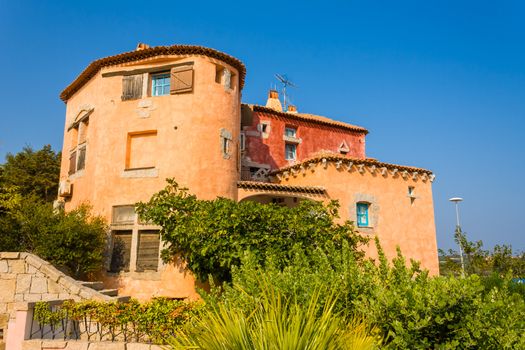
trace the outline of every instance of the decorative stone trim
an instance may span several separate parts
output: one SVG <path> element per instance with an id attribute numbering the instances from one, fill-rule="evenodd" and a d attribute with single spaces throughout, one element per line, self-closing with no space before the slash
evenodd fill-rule
<path id="1" fill-rule="evenodd" d="M 414 167 L 385 163 L 369 158 L 363 159 L 351 158 L 336 154 L 328 154 L 326 155 L 319 155 L 295 164 L 272 171 L 269 175 L 277 177 L 277 179 L 286 178 L 293 171 L 305 172 L 306 166 L 313 171 L 316 164 L 321 164 L 323 169 L 327 169 L 329 164 L 333 164 L 337 170 L 341 170 L 346 169 L 349 173 L 354 169 L 363 175 L 368 171 L 370 174 L 375 175 L 379 174 L 385 178 L 390 175 L 392 177 L 399 176 L 406 180 L 410 178 L 415 181 L 420 180 L 424 182 L 429 180 L 433 182 L 436 176 L 429 170 Z"/>

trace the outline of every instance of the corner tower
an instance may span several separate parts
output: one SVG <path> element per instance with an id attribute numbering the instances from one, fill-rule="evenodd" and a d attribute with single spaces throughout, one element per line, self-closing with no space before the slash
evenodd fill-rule
<path id="1" fill-rule="evenodd" d="M 95 60 L 59 95 L 66 104 L 66 114 L 59 195 L 68 211 L 85 202 L 91 203 L 94 212 L 105 217 L 111 224 L 113 243 L 120 239 L 124 248 L 121 267 L 107 267 L 110 271 L 121 274 L 118 278 L 142 271 L 150 270 L 161 273 L 167 269 L 158 259 L 159 250 L 158 228 L 141 225 L 133 210 L 134 203 L 148 200 L 156 192 L 165 187 L 165 178 L 175 178 L 180 185 L 187 187 L 201 199 L 211 199 L 220 196 L 236 200 L 239 175 L 240 100 L 246 71 L 243 62 L 224 53 L 204 47 L 180 45 L 152 47 L 139 43 L 137 50 Z M 174 297 L 187 297 L 190 292 L 172 290 L 159 292 Z M 136 289 L 144 289 L 144 283 L 138 283 Z M 123 292 L 141 297 L 132 291 Z M 133 279 L 132 274 L 123 277 Z M 156 249 L 145 248 L 148 244 Z M 146 289 L 144 293 L 154 294 Z"/>
<path id="2" fill-rule="evenodd" d="M 165 185 L 165 179 L 172 177 L 201 198 L 213 198 L 220 196 L 235 199 L 238 176 L 238 151 L 240 116 L 240 98 L 245 76 L 245 66 L 238 60 L 217 50 L 196 46 L 172 46 L 150 47 L 139 43 L 137 50 L 93 61 L 59 96 L 66 104 L 66 116 L 61 174 L 61 194 L 67 210 L 89 200 L 97 212 L 110 219 L 111 209 L 114 205 L 145 200 Z"/>

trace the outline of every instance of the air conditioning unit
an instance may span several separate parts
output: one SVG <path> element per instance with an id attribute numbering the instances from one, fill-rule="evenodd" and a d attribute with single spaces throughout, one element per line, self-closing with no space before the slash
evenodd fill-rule
<path id="1" fill-rule="evenodd" d="M 62 197 L 70 197 L 72 194 L 72 185 L 69 180 L 64 180 L 59 182 L 59 196 Z"/>

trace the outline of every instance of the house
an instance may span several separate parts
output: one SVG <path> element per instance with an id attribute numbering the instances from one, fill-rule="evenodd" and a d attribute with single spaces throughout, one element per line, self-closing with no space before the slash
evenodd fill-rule
<path id="1" fill-rule="evenodd" d="M 294 106 L 282 106 L 277 91 L 270 91 L 266 106 L 241 104 L 241 95 L 247 70 L 240 60 L 213 49 L 197 46 L 182 45 L 151 47 L 140 43 L 136 50 L 93 61 L 60 95 L 66 106 L 59 198 L 67 211 L 89 201 L 95 213 L 105 217 L 111 225 L 110 245 L 112 253 L 104 279 L 107 288 L 119 288 L 120 293 L 144 299 L 156 296 L 179 298 L 196 298 L 194 278 L 179 264 L 163 264 L 159 257 L 160 250 L 159 227 L 140 221 L 134 211 L 134 203 L 147 200 L 166 185 L 165 178 L 173 178 L 203 200 L 221 197 L 292 206 L 303 200 L 340 200 L 342 219 L 354 220 L 361 234 L 379 237 L 387 256 L 394 257 L 398 245 L 407 257 L 419 260 L 433 275 L 439 272 L 431 186 L 434 176 L 430 170 L 384 163 L 366 156 L 366 129 L 320 116 L 298 112 Z M 368 254 L 375 254 L 372 247 Z"/>

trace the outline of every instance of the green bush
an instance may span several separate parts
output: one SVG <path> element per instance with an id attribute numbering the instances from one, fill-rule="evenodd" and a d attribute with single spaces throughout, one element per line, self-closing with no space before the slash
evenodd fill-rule
<path id="1" fill-rule="evenodd" d="M 344 241 L 357 253 L 359 246 L 368 240 L 357 234 L 352 222 L 335 223 L 338 216 L 338 202 L 332 202 L 325 206 L 321 202 L 303 201 L 295 208 L 282 207 L 274 204 L 262 204 L 250 201 L 238 202 L 223 198 L 212 200 L 199 200 L 185 189 L 180 187 L 174 180 L 168 180 L 167 187 L 153 196 L 148 203 L 138 203 L 137 210 L 144 220 L 152 221 L 162 227 L 161 236 L 163 241 L 170 243 L 163 253 L 164 261 L 180 257 L 186 262 L 189 269 L 201 280 L 206 280 L 210 274 L 219 280 L 230 280 L 232 266 L 238 266 L 245 251 L 250 251 L 259 264 L 263 264 L 271 257 L 274 263 L 282 267 L 286 266 L 292 257 L 291 253 L 295 247 L 300 247 L 304 253 L 315 248 L 321 248 L 328 242 L 340 247 Z"/>
<path id="2" fill-rule="evenodd" d="M 316 249 L 307 255 L 298 250 L 288 266 L 281 268 L 270 261 L 262 267 L 250 254 L 246 255 L 241 266 L 233 269 L 231 284 L 223 284 L 220 294 L 217 289 L 208 294 L 202 293 L 209 305 L 225 305 L 230 308 L 238 308 L 247 311 L 252 310 L 264 293 L 257 282 L 262 274 L 279 294 L 303 304 L 307 303 L 317 290 L 325 291 L 319 295 L 318 313 L 332 292 L 338 297 L 333 309 L 348 321 L 358 317 L 379 328 L 385 341 L 385 349 L 426 349 L 430 348 L 451 349 L 459 348 L 472 349 L 514 349 L 525 348 L 525 302 L 522 294 L 516 293 L 516 285 L 503 278 L 497 283 L 474 275 L 464 279 L 449 277 L 431 277 L 414 262 L 407 264 L 400 252 L 391 264 L 386 260 L 379 246 L 380 258 L 377 263 L 355 259 L 352 250 L 344 245 L 340 248 L 334 246 L 326 250 Z"/>
<path id="3" fill-rule="evenodd" d="M 22 251 L 34 253 L 76 278 L 84 278 L 91 273 L 98 271 L 103 267 L 106 244 L 107 226 L 103 218 L 91 215 L 89 206 L 83 205 L 72 211 L 68 212 L 61 210 L 55 211 L 50 203 L 45 203 L 35 197 L 24 197 L 13 195 L 16 200 L 9 201 L 10 205 L 5 205 L 4 210 L 0 215 L 0 251 Z"/>
<path id="4" fill-rule="evenodd" d="M 87 321 L 99 323 L 100 328 L 100 334 L 106 334 L 105 340 L 115 340 L 119 337 L 129 341 L 142 341 L 162 344 L 179 329 L 193 317 L 197 315 L 202 307 L 201 303 L 191 303 L 163 298 L 157 298 L 147 302 L 141 303 L 133 299 L 126 303 L 89 301 L 80 302 L 66 301 L 57 309 L 52 310 L 47 302 L 38 302 L 35 306 L 35 318 L 42 325 L 55 325 L 65 318 L 81 322 Z"/>

